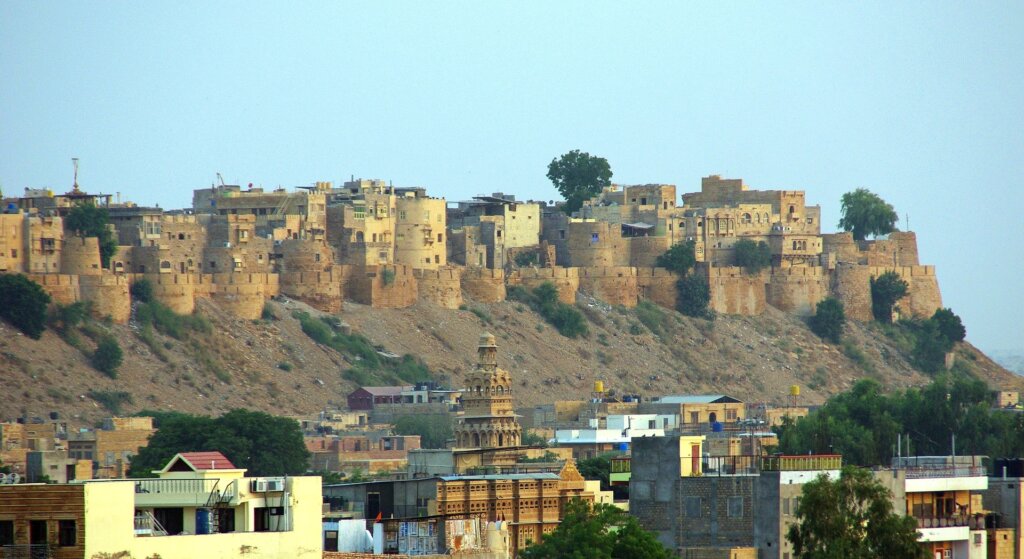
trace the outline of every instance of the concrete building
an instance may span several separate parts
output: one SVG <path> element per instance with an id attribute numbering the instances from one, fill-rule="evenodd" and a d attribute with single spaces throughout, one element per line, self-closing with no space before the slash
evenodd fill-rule
<path id="1" fill-rule="evenodd" d="M 594 419 L 590 420 L 591 427 L 586 429 L 560 429 L 555 431 L 555 445 L 572 449 L 574 459 L 588 459 L 610 452 L 627 452 L 632 439 L 642 437 L 663 437 L 667 431 L 677 428 L 678 415 L 634 414 L 632 415 L 609 415 L 604 420 Z"/>
<path id="2" fill-rule="evenodd" d="M 348 512 L 372 522 L 375 518 L 403 520 L 430 517 L 442 522 L 452 518 L 474 518 L 489 522 L 503 520 L 509 523 L 512 550 L 522 549 L 530 542 L 540 541 L 544 535 L 557 527 L 566 503 L 571 499 L 577 498 L 592 502 L 595 496 L 585 490 L 585 482 L 571 461 L 558 474 L 550 473 L 466 476 L 442 476 L 409 480 L 330 485 L 324 487 L 324 499 L 333 512 Z M 397 544 L 395 549 L 385 548 L 385 552 L 397 552 Z"/>
<path id="3" fill-rule="evenodd" d="M 704 457 L 701 445 L 678 436 L 665 437 L 634 439 L 630 475 L 630 512 L 665 545 L 684 556 L 715 557 L 727 558 L 737 556 L 790 559 L 792 550 L 784 535 L 795 518 L 795 509 L 804 484 L 823 474 L 837 478 L 841 465 L 841 456 L 737 457 Z"/>
<path id="4" fill-rule="evenodd" d="M 320 479 L 315 477 L 247 478 L 219 453 L 188 453 L 175 456 L 155 479 L 96 481 L 58 485 L 0 485 L 0 544 L 6 552 L 66 559 L 105 557 L 160 557 L 164 559 L 228 559 L 244 555 L 251 558 L 282 559 L 289 558 L 320 559 L 322 552 L 320 532 Z"/>
<path id="5" fill-rule="evenodd" d="M 989 477 L 987 489 L 981 492 L 984 498 L 983 504 L 988 511 L 992 526 L 985 525 L 989 532 L 989 559 L 1003 559 L 993 554 L 995 547 L 1012 549 L 1011 557 L 1018 558 L 1024 556 L 1024 487 L 1024 459 L 995 459 L 993 466 L 993 475 Z"/>
<path id="6" fill-rule="evenodd" d="M 987 544 L 982 499 L 982 494 L 990 487 L 987 472 L 981 464 L 981 457 L 969 456 L 917 456 L 894 458 L 890 468 L 876 471 L 875 476 L 893 493 L 894 509 L 914 518 L 917 522 L 921 545 L 928 551 L 929 555 L 938 559 L 973 559 L 985 557 Z"/>
<path id="7" fill-rule="evenodd" d="M 541 207 L 537 202 L 517 202 L 515 196 L 495 193 L 489 196 L 476 196 L 473 200 L 459 202 L 457 208 L 448 209 L 450 229 L 463 237 L 455 243 L 460 247 L 451 252 L 460 264 L 483 266 L 494 269 L 502 269 L 513 262 L 514 255 L 526 248 L 536 247 L 540 243 L 541 221 Z M 478 245 L 482 250 L 479 258 L 474 259 L 475 249 Z"/>
<path id="8" fill-rule="evenodd" d="M 638 409 L 639 413 L 670 415 L 678 415 L 680 429 L 697 430 L 703 428 L 708 431 L 714 423 L 735 424 L 742 420 L 746 417 L 746 407 L 744 403 L 729 396 L 718 394 L 712 395 L 669 395 L 655 398 L 650 401 L 640 403 Z"/>
<path id="9" fill-rule="evenodd" d="M 481 448 L 419 449 L 408 452 L 408 478 L 417 478 L 447 475 L 472 475 L 534 473 L 560 470 L 563 464 L 573 458 L 571 448 L 530 447 Z"/>
<path id="10" fill-rule="evenodd" d="M 402 392 L 413 389 L 412 385 L 401 386 L 360 387 L 347 396 L 347 404 L 349 409 L 355 411 L 372 411 L 375 406 L 382 405 L 401 404 L 403 399 Z"/>
<path id="11" fill-rule="evenodd" d="M 139 449 L 147 445 L 149 437 L 156 432 L 152 425 L 152 417 L 116 417 L 105 419 L 101 429 L 75 432 L 69 433 L 66 441 L 69 458 L 91 461 L 94 469 L 91 475 L 97 479 L 113 479 L 126 477 L 131 458 L 138 453 Z"/>

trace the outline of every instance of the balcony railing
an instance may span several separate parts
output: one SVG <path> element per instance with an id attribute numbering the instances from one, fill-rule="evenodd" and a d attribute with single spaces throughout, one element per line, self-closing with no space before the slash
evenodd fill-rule
<path id="1" fill-rule="evenodd" d="M 839 470 L 842 466 L 842 455 L 785 455 L 783 456 L 771 456 L 762 458 L 761 463 L 761 469 L 764 471 L 806 471 L 829 470 Z"/>
<path id="2" fill-rule="evenodd" d="M 218 479 L 145 479 L 135 481 L 135 492 L 141 494 L 147 493 L 154 494 L 189 495 L 209 495 L 217 485 Z"/>
<path id="3" fill-rule="evenodd" d="M 922 529 L 933 528 L 960 527 L 968 527 L 973 530 L 981 530 L 985 529 L 985 522 L 984 518 L 979 516 L 957 515 L 950 515 L 950 516 L 915 518 L 918 528 Z"/>
<path id="4" fill-rule="evenodd" d="M 911 466 L 906 468 L 906 479 L 939 478 L 972 477 L 987 477 L 987 471 L 984 466 L 976 465 L 963 465 L 959 466 Z"/>
<path id="5" fill-rule="evenodd" d="M 53 557 L 51 547 L 47 544 L 20 544 L 16 545 L 8 545 L 0 546 L 0 559 L 49 559 Z"/>

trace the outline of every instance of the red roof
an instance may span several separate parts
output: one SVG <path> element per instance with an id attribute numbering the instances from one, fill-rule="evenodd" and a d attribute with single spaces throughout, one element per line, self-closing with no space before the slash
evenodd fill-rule
<path id="1" fill-rule="evenodd" d="M 194 470 L 198 471 L 205 470 L 228 469 L 237 469 L 220 451 L 207 451 L 205 452 L 192 452 L 180 453 L 178 456 L 192 466 Z"/>

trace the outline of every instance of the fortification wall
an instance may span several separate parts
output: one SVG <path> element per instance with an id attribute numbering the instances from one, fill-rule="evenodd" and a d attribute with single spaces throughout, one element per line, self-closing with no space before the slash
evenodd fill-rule
<path id="1" fill-rule="evenodd" d="M 604 222 L 569 222 L 567 231 L 566 248 L 568 259 L 572 267 L 599 267 L 628 265 L 629 259 L 625 244 L 621 236 L 620 226 Z"/>
<path id="2" fill-rule="evenodd" d="M 496 270 L 479 267 L 468 267 L 463 270 L 461 276 L 461 287 L 465 295 L 476 301 L 484 303 L 492 303 L 502 301 L 506 299 L 505 275 L 503 270 Z"/>
<path id="3" fill-rule="evenodd" d="M 677 300 L 677 291 L 676 287 L 679 277 L 665 268 L 648 268 L 637 268 L 637 281 L 639 297 L 669 309 L 675 309 Z"/>
<path id="4" fill-rule="evenodd" d="M 838 262 L 856 263 L 860 262 L 860 250 L 853 238 L 852 233 L 848 232 L 842 232 L 831 234 L 822 234 L 823 250 L 823 254 L 834 253 Z"/>
<path id="5" fill-rule="evenodd" d="M 858 243 L 862 253 L 863 257 L 861 261 L 870 266 L 876 266 L 881 267 L 898 265 L 898 246 L 896 242 L 886 239 L 869 241 L 862 241 Z"/>
<path id="6" fill-rule="evenodd" d="M 546 282 L 552 282 L 558 290 L 560 301 L 569 304 L 575 304 L 576 293 L 580 288 L 579 268 L 551 267 L 553 268 L 518 268 L 511 271 L 507 280 L 508 285 L 520 285 L 528 289 L 533 289 Z"/>
<path id="7" fill-rule="evenodd" d="M 92 302 L 94 315 L 101 318 L 109 316 L 115 323 L 123 324 L 128 322 L 131 314 L 131 301 L 129 291 L 130 280 L 125 275 L 114 275 L 109 273 L 101 275 L 84 275 L 79 278 L 81 299 Z"/>
<path id="8" fill-rule="evenodd" d="M 88 275 L 100 275 L 102 271 L 98 239 L 94 237 L 84 237 L 70 236 L 65 239 L 63 250 L 61 254 L 61 273 L 66 274 L 83 276 Z"/>
<path id="9" fill-rule="evenodd" d="M 898 265 L 903 266 L 920 266 L 916 233 L 912 232 L 894 232 L 889 235 L 890 240 L 896 243 L 898 250 Z"/>
<path id="10" fill-rule="evenodd" d="M 911 316 L 918 318 L 930 318 L 937 309 L 941 308 L 942 303 L 934 266 L 879 266 L 877 267 L 867 267 L 869 277 L 877 277 L 888 271 L 895 271 L 908 285 L 908 294 L 897 303 L 904 317 Z M 867 298 L 870 304 L 870 286 Z"/>
<path id="11" fill-rule="evenodd" d="M 719 313 L 752 316 L 759 315 L 764 312 L 766 303 L 766 294 L 765 285 L 768 272 L 764 271 L 756 275 L 748 275 L 740 267 L 716 267 L 708 268 L 707 275 L 710 295 L 709 308 Z"/>
<path id="12" fill-rule="evenodd" d="M 414 270 L 418 289 L 418 297 L 423 300 L 431 302 L 442 308 L 451 309 L 457 309 L 463 304 L 461 281 L 463 267 L 446 266 L 437 270 Z"/>
<path id="13" fill-rule="evenodd" d="M 625 243 L 628 254 L 628 262 L 630 266 L 639 267 L 654 267 L 657 258 L 669 249 L 671 244 L 671 237 L 663 235 L 661 236 L 635 237 L 623 239 Z"/>
<path id="14" fill-rule="evenodd" d="M 299 273 L 324 271 L 330 269 L 334 261 L 334 252 L 324 241 L 301 239 L 282 240 L 275 250 L 281 255 L 280 264 L 282 272 Z"/>
<path id="15" fill-rule="evenodd" d="M 25 274 L 29 279 L 39 284 L 46 293 L 50 295 L 52 304 L 69 305 L 81 300 L 79 276 L 75 275 L 61 274 Z"/>
<path id="16" fill-rule="evenodd" d="M 279 294 L 279 278 L 277 274 L 261 273 L 220 273 L 216 274 L 199 274 L 199 283 L 196 287 L 196 296 L 208 296 L 219 304 L 227 311 L 241 318 L 248 319 L 255 319 L 260 318 L 265 301 L 269 298 Z"/>
<path id="17" fill-rule="evenodd" d="M 784 268 L 773 268 L 766 287 L 766 302 L 782 311 L 804 316 L 813 314 L 817 303 L 829 295 L 829 279 L 824 268 L 818 267 L 788 267 Z"/>
<path id="18" fill-rule="evenodd" d="M 334 267 L 327 271 L 285 272 L 279 274 L 280 293 L 304 302 L 321 311 L 335 314 L 340 312 L 342 308 L 344 293 L 342 288 L 344 280 L 342 267 Z"/>
<path id="19" fill-rule="evenodd" d="M 845 316 L 849 319 L 867 322 L 872 319 L 870 287 L 871 269 L 866 266 L 844 262 L 839 262 L 832 276 L 831 286 L 833 295 L 842 302 L 844 306 Z"/>
<path id="20" fill-rule="evenodd" d="M 632 267 L 603 267 L 599 268 L 578 268 L 578 282 L 579 290 L 611 305 L 620 305 L 630 308 L 637 306 L 639 298 L 639 288 L 637 280 L 637 269 Z"/>
<path id="21" fill-rule="evenodd" d="M 132 283 L 140 279 L 147 279 L 152 286 L 154 299 L 178 314 L 190 314 L 194 312 L 196 295 L 199 276 L 195 274 L 170 274 L 148 273 L 146 274 L 136 274 L 132 276 Z"/>
<path id="22" fill-rule="evenodd" d="M 411 266 L 403 265 L 393 266 L 353 267 L 346 283 L 346 295 L 352 300 L 361 304 L 369 305 L 375 308 L 405 308 L 414 305 L 418 295 L 417 282 Z M 385 276 L 392 276 L 386 283 Z"/>

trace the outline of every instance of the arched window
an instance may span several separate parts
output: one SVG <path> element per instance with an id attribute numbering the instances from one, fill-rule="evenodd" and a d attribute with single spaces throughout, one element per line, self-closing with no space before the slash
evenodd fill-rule
<path id="1" fill-rule="evenodd" d="M 709 422 L 711 423 L 715 423 L 717 420 L 717 416 L 715 412 L 711 412 L 709 415 Z"/>
<path id="2" fill-rule="evenodd" d="M 472 435 L 473 447 L 479 447 L 480 445 L 480 437 L 478 433 L 473 433 Z"/>
<path id="3" fill-rule="evenodd" d="M 747 213 L 743 213 L 741 217 L 741 223 L 744 224 L 749 224 L 753 221 L 752 220 L 751 214 Z"/>
<path id="4" fill-rule="evenodd" d="M 166 261 L 161 261 L 160 266 L 161 270 L 170 270 L 172 267 L 170 262 L 165 260 Z"/>

